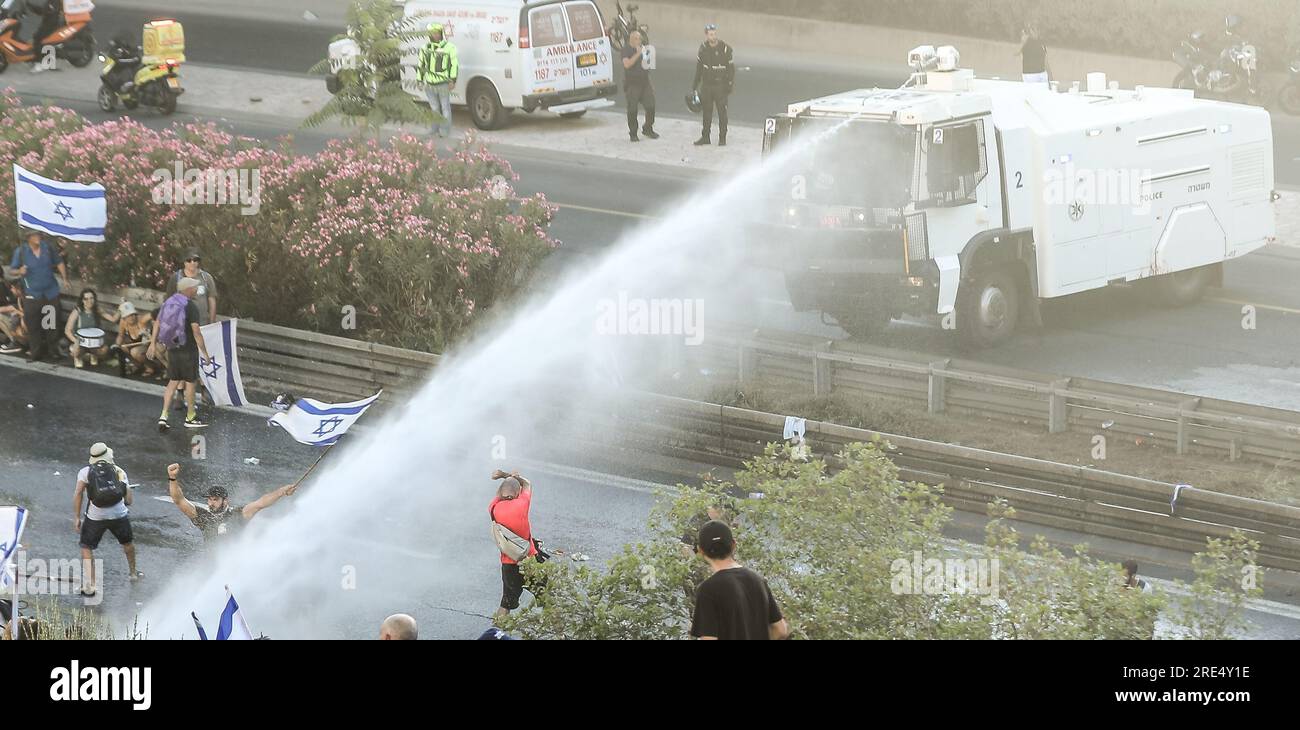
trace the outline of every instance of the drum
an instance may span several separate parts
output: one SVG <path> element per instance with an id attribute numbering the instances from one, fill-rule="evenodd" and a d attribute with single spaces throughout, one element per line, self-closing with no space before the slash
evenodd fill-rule
<path id="1" fill-rule="evenodd" d="M 83 328 L 76 331 L 79 346 L 84 349 L 98 349 L 104 346 L 105 333 L 104 330 L 97 328 Z"/>

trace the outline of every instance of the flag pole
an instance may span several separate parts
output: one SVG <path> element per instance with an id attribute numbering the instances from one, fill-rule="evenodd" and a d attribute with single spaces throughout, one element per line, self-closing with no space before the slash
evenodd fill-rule
<path id="1" fill-rule="evenodd" d="M 12 587 L 11 604 L 11 616 L 9 626 L 11 633 L 11 640 L 18 640 L 19 613 L 18 568 L 16 564 L 14 566 L 14 578 Z"/>
<path id="2" fill-rule="evenodd" d="M 343 437 L 342 435 L 332 443 L 323 449 L 321 453 L 316 460 L 297 481 L 293 485 L 295 489 L 310 475 L 321 462 L 329 452 Z"/>

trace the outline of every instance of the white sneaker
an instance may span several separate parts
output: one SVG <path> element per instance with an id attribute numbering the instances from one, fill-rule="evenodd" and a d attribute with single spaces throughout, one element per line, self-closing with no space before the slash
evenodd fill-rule
<path id="1" fill-rule="evenodd" d="M 30 73 L 35 74 L 42 73 L 45 69 L 41 65 L 37 64 L 32 66 Z"/>
<path id="2" fill-rule="evenodd" d="M 76 369 L 82 369 L 85 365 L 80 357 L 74 359 L 74 365 Z"/>
<path id="3" fill-rule="evenodd" d="M 92 367 L 98 367 L 99 363 L 98 359 L 96 355 L 90 355 L 90 363 Z"/>

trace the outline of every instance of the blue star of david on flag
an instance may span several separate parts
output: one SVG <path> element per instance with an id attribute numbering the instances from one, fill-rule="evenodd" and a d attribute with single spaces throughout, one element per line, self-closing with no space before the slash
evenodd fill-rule
<path id="1" fill-rule="evenodd" d="M 204 376 L 214 380 L 218 378 L 218 374 L 223 367 L 216 357 L 201 359 L 201 366 Z"/>
<path id="2" fill-rule="evenodd" d="M 336 417 L 328 419 L 322 419 L 319 423 L 318 428 L 312 432 L 314 435 L 323 437 L 328 435 L 338 428 L 343 422 L 343 419 Z"/>
<path id="3" fill-rule="evenodd" d="M 62 218 L 65 222 L 73 218 L 72 210 L 64 201 L 58 201 L 58 202 L 54 209 L 54 213 Z"/>

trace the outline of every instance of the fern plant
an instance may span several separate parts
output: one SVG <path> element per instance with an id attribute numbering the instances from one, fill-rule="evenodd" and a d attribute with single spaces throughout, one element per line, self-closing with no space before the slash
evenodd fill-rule
<path id="1" fill-rule="evenodd" d="M 327 103 L 304 120 L 303 127 L 316 128 L 337 117 L 345 126 L 356 126 L 361 135 L 376 132 L 386 124 L 431 126 L 442 118 L 410 94 L 423 90 L 423 84 L 414 78 L 403 80 L 402 71 L 406 49 L 427 40 L 425 25 L 428 19 L 417 15 L 404 17 L 402 7 L 387 0 L 357 0 L 349 7 L 347 31 L 332 40 L 351 39 L 359 50 L 354 67 L 338 69 L 338 90 Z M 327 57 L 313 66 L 309 73 L 326 75 L 332 72 L 330 61 Z"/>

